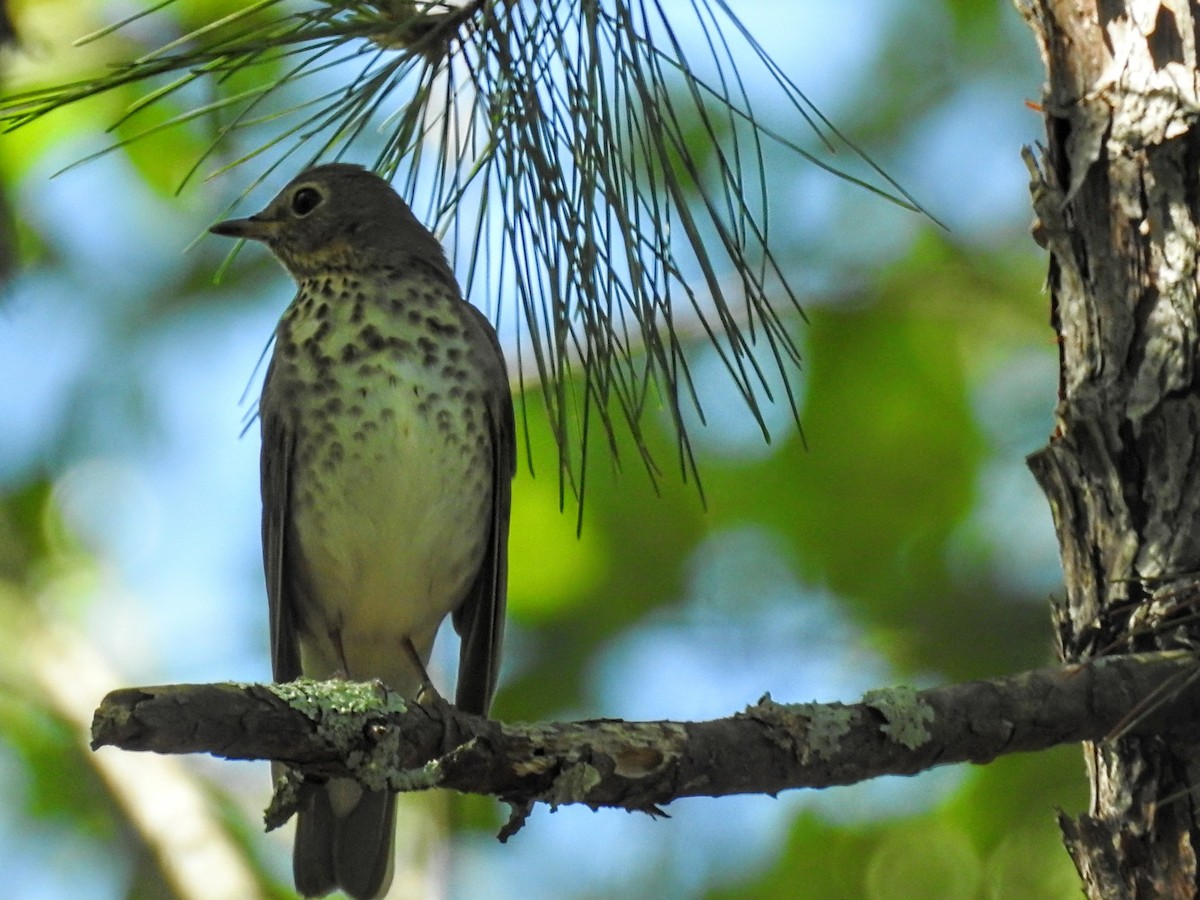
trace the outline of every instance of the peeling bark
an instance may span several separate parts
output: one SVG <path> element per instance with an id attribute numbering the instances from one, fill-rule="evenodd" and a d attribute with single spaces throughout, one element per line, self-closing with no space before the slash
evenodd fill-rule
<path id="1" fill-rule="evenodd" d="M 1061 347 L 1056 434 L 1028 462 L 1050 502 L 1061 547 L 1067 592 L 1052 609 L 1062 660 L 1075 662 L 1113 653 L 1196 649 L 1196 579 L 1200 564 L 1200 403 L 1196 362 L 1200 333 L 1197 272 L 1198 200 L 1197 5 L 1182 2 L 1019 0 L 1018 5 L 1038 39 L 1048 75 L 1043 102 L 1047 142 L 1039 160 L 1029 154 L 1037 239 L 1049 252 L 1050 317 Z M 1084 746 L 1093 789 L 1089 813 L 1062 823 L 1068 848 L 1092 898 L 1196 897 L 1200 748 L 1193 740 L 1147 733 Z"/>

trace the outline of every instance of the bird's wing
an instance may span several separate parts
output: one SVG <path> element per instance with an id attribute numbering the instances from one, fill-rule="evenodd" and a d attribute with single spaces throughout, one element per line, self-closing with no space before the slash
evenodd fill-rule
<path id="1" fill-rule="evenodd" d="M 299 651 L 295 619 L 295 599 L 289 587 L 287 538 L 290 501 L 290 471 L 293 460 L 294 438 L 293 431 L 274 406 L 260 403 L 262 438 L 260 465 L 262 503 L 262 540 L 269 608 L 269 618 L 273 677 L 276 682 L 292 681 L 301 675 Z M 273 363 L 267 372 L 263 394 L 267 397 L 273 371 Z"/>
<path id="2" fill-rule="evenodd" d="M 491 506 L 491 528 L 482 563 L 466 599 L 453 613 L 453 623 L 462 640 L 456 695 L 456 704 L 465 711 L 482 715 L 486 714 L 496 687 L 504 629 L 507 583 L 507 550 L 511 497 L 511 483 L 516 464 L 514 414 L 506 373 L 501 369 L 498 380 L 501 385 L 488 400 L 487 421 L 490 434 L 493 472 Z M 496 359 L 503 360 L 498 341 L 483 315 L 470 306 L 471 314 L 494 346 Z"/>

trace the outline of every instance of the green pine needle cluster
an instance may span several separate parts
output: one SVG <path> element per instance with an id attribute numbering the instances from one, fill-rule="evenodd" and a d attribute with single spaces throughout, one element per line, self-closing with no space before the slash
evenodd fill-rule
<path id="1" fill-rule="evenodd" d="M 766 164 L 769 142 L 904 207 L 920 209 L 908 195 L 831 125 L 760 47 L 723 0 L 664 3 L 659 0 L 477 0 L 459 4 L 397 0 L 325 2 L 300 8 L 290 0 L 260 0 L 196 27 L 178 29 L 166 0 L 80 40 L 93 41 L 152 17 L 158 29 L 175 26 L 177 36 L 92 78 L 23 92 L 0 101 L 0 124 L 16 129 L 68 104 L 131 85 L 147 88 L 111 126 L 123 136 L 104 153 L 165 129 L 202 122 L 212 137 L 182 182 L 209 166 L 208 177 L 256 159 L 261 165 L 248 191 L 281 166 L 289 177 L 311 162 L 352 157 L 390 178 L 430 225 L 453 234 L 456 253 L 469 256 L 465 277 L 469 297 L 517 297 L 521 386 L 540 391 L 558 440 L 562 482 L 582 498 L 589 442 L 599 434 L 618 460 L 619 434 L 626 429 L 652 477 L 659 470 L 641 434 L 647 412 L 663 409 L 674 423 L 682 475 L 697 475 L 683 411 L 691 406 L 703 421 L 702 404 L 689 374 L 683 343 L 691 336 L 707 335 L 767 438 L 761 407 L 777 382 L 796 413 L 788 378 L 800 360 L 793 336 L 799 305 L 770 246 Z M 771 105 L 787 107 L 814 131 L 823 155 L 846 150 L 878 178 L 874 184 L 834 167 L 759 119 L 742 68 L 756 65 L 772 86 Z M 169 101 L 175 113 L 134 128 L 143 112 Z"/>

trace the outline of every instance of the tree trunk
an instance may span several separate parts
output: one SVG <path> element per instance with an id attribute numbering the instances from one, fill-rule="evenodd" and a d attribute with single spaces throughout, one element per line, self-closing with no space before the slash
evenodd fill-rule
<path id="1" fill-rule="evenodd" d="M 1056 430 L 1048 446 L 1029 457 L 1029 464 L 1050 502 L 1061 547 L 1067 594 L 1053 604 L 1061 657 L 1069 662 L 1106 654 L 1161 649 L 1194 649 L 1200 630 L 1194 612 L 1200 562 L 1200 400 L 1196 362 L 1200 331 L 1197 302 L 1198 178 L 1200 134 L 1197 130 L 1197 3 L 1145 0 L 1018 0 L 1018 6 L 1037 36 L 1049 76 L 1044 98 L 1047 143 L 1038 161 L 1029 156 L 1038 241 L 1049 250 L 1050 318 L 1059 340 L 1060 378 Z M 1089 813 L 1061 821 L 1066 843 L 1092 898 L 1197 897 L 1200 781 L 1200 743 L 1181 731 L 1168 737 L 1122 736 L 1084 746 L 1093 790 Z"/>

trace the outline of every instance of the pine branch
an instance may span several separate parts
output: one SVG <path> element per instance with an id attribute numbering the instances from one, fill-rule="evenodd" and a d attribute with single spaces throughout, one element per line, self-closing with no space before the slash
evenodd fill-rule
<path id="1" fill-rule="evenodd" d="M 94 718 L 92 746 L 172 753 L 209 753 L 229 759 L 282 760 L 315 779 L 351 775 L 371 787 L 410 791 L 437 787 L 494 796 L 513 805 L 515 812 L 502 837 L 514 832 L 533 805 L 582 803 L 658 814 L 661 806 L 683 797 L 758 793 L 849 784 L 884 775 L 910 775 L 935 766 L 961 762 L 984 763 L 1002 755 L 1133 734 L 1167 734 L 1200 720 L 1200 667 L 1194 654 L 1174 652 L 1101 657 L 1083 664 L 1044 668 L 1007 677 L 916 691 L 906 688 L 871 691 L 858 704 L 779 704 L 767 697 L 730 718 L 701 722 L 599 720 L 565 723 L 502 723 L 464 714 L 443 701 L 410 705 L 378 684 L 300 681 L 281 685 L 176 685 L 118 690 L 105 697 Z M 266 819 L 273 828 L 296 809 L 295 780 L 278 792 Z"/>
<path id="2" fill-rule="evenodd" d="M 800 360 L 794 331 L 801 308 L 770 237 L 767 161 L 773 148 L 914 211 L 922 209 L 894 180 L 819 112 L 721 0 L 700 0 L 666 10 L 658 0 L 479 0 L 458 4 L 409 0 L 329 0 L 298 8 L 281 0 L 257 0 L 208 23 L 187 22 L 188 10 L 165 0 L 82 40 L 97 41 L 147 16 L 175 37 L 82 81 L 36 87 L 0 100 L 0 130 L 20 128 L 71 104 L 113 91 L 126 107 L 111 127 L 125 135 L 109 151 L 169 128 L 207 129 L 210 142 L 187 178 L 213 158 L 216 173 L 255 159 L 267 166 L 246 191 L 283 165 L 291 176 L 308 162 L 353 156 L 392 180 L 428 224 L 452 234 L 470 296 L 498 317 L 502 294 L 517 298 L 519 338 L 532 350 L 518 365 L 535 378 L 558 443 L 562 478 L 583 498 L 589 435 L 604 439 L 614 457 L 627 434 L 652 478 L 659 472 L 643 434 L 643 417 L 665 414 L 675 429 L 682 477 L 697 476 L 685 422 L 689 410 L 704 419 L 675 323 L 694 322 L 719 354 L 747 407 L 767 437 L 764 404 L 786 402 L 797 416 L 790 380 Z M 817 149 L 806 149 L 795 137 L 810 129 Z"/>

